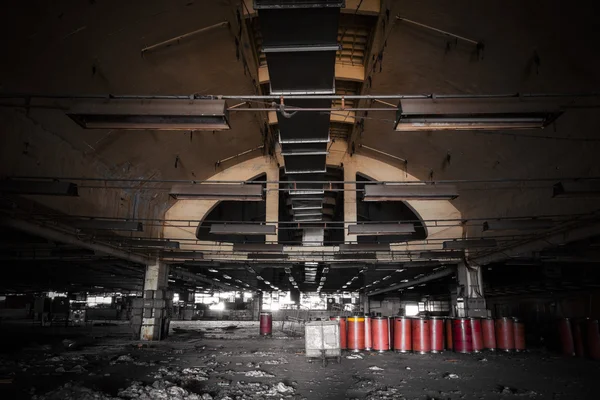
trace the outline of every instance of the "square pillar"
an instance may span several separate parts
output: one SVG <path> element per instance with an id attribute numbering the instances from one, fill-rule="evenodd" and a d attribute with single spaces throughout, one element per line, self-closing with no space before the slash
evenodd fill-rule
<path id="1" fill-rule="evenodd" d="M 356 184 L 352 183 L 345 183 L 343 195 L 344 197 L 344 221 L 346 221 L 344 225 L 345 233 L 345 242 L 348 243 L 357 241 L 357 235 L 348 235 L 348 225 L 357 223 L 357 201 Z M 356 181 L 356 168 L 354 163 L 344 164 L 344 181 Z"/>
<path id="2" fill-rule="evenodd" d="M 172 303 L 172 292 L 167 291 L 169 270 L 168 265 L 157 260 L 147 265 L 144 282 L 143 314 L 140 335 L 140 339 L 148 341 L 165 339 L 167 337 L 170 319 L 170 307 Z"/>
<path id="3" fill-rule="evenodd" d="M 279 213 L 279 184 L 275 183 L 268 183 L 266 186 L 267 191 L 266 194 L 266 221 L 278 221 Z M 266 175 L 268 181 L 275 181 L 279 180 L 279 172 L 278 168 L 275 170 L 269 170 Z M 268 242 L 277 243 L 278 238 L 277 234 L 273 235 L 266 235 L 266 241 Z M 268 224 L 269 225 L 273 225 L 278 226 L 277 222 Z"/>

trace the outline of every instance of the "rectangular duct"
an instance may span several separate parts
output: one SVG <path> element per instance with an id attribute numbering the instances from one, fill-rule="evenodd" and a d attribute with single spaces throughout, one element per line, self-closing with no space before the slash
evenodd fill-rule
<path id="1" fill-rule="evenodd" d="M 130 239 L 128 240 L 124 240 L 118 245 L 125 247 L 153 248 L 172 248 L 179 249 L 180 243 L 176 241 L 164 240 L 140 239 L 139 240 L 135 239 Z"/>
<path id="2" fill-rule="evenodd" d="M 127 231 L 132 231 L 139 232 L 143 231 L 143 224 L 140 222 L 130 221 L 108 220 L 96 220 L 92 219 L 90 220 L 82 220 L 74 221 L 71 225 L 79 229 L 102 230 Z"/>
<path id="3" fill-rule="evenodd" d="M 414 224 L 403 224 L 392 223 L 388 224 L 372 224 L 350 225 L 348 227 L 348 235 L 377 235 L 400 234 L 414 233 L 415 231 Z"/>
<path id="4" fill-rule="evenodd" d="M 7 194 L 34 195 L 68 196 L 78 196 L 78 188 L 76 184 L 68 182 L 44 181 L 18 180 L 7 180 L 9 179 L 0 181 L 0 193 Z"/>
<path id="5" fill-rule="evenodd" d="M 394 201 L 417 200 L 452 200 L 458 197 L 458 192 L 456 186 L 444 184 L 417 184 L 395 185 L 367 184 L 364 190 L 364 201 Z"/>
<path id="6" fill-rule="evenodd" d="M 362 252 L 377 251 L 381 251 L 390 252 L 390 244 L 340 244 L 338 249 L 342 252 Z"/>
<path id="7" fill-rule="evenodd" d="M 190 251 L 189 252 L 183 251 L 166 251 L 161 253 L 161 257 L 164 258 L 180 259 L 189 260 L 200 260 L 204 258 L 202 252 Z"/>
<path id="8" fill-rule="evenodd" d="M 210 200 L 254 201 L 263 201 L 263 190 L 262 185 L 256 184 L 207 184 L 185 185 L 175 184 L 170 191 L 170 196 L 177 199 Z"/>
<path id="9" fill-rule="evenodd" d="M 213 131 L 230 129 L 226 104 L 224 100 L 184 99 L 86 99 L 75 104 L 65 113 L 83 128 L 92 129 L 129 129 L 174 130 L 204 130 Z"/>
<path id="10" fill-rule="evenodd" d="M 273 225 L 245 224 L 212 224 L 210 227 L 210 234 L 225 235 L 272 235 L 276 234 L 276 227 Z"/>
<path id="11" fill-rule="evenodd" d="M 263 253 L 271 252 L 275 252 L 279 253 L 283 252 L 283 245 L 279 244 L 250 243 L 233 243 L 233 251 L 246 252 L 259 252 L 257 253 L 265 252 Z"/>

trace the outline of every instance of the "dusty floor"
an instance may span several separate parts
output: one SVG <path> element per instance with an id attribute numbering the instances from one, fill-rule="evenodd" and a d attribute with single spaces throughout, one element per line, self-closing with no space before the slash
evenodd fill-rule
<path id="1" fill-rule="evenodd" d="M 0 326 L 0 399 L 128 399 L 280 399 L 514 399 L 521 398 L 544 399 L 599 399 L 596 382 L 600 376 L 600 363 L 577 359 L 566 359 L 554 354 L 536 351 L 515 355 L 485 353 L 477 355 L 462 355 L 448 352 L 435 355 L 413 355 L 362 353 L 357 358 L 346 353 L 340 365 L 333 363 L 324 368 L 318 363 L 307 363 L 303 353 L 304 340 L 276 331 L 272 338 L 259 338 L 257 322 L 173 322 L 171 336 L 167 341 L 149 344 L 129 340 L 129 326 L 91 326 L 83 328 L 42 328 L 25 325 L 16 326 L 4 324 Z"/>

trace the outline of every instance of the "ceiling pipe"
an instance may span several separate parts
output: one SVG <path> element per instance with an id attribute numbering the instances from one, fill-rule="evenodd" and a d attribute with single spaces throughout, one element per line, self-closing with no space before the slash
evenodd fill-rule
<path id="1" fill-rule="evenodd" d="M 42 237 L 46 239 L 72 245 L 91 250 L 95 252 L 101 253 L 125 260 L 144 265 L 147 265 L 150 259 L 141 255 L 127 252 L 102 243 L 82 240 L 71 234 L 62 232 L 33 223 L 12 218 L 1 218 L 0 224 L 35 236 Z"/>
<path id="2" fill-rule="evenodd" d="M 375 295 L 406 288 L 435 280 L 440 279 L 444 277 L 452 275 L 456 272 L 455 268 L 449 267 L 448 268 L 438 271 L 424 277 L 412 280 L 408 282 L 401 283 L 389 287 L 376 290 L 367 293 L 367 296 L 373 296 Z"/>

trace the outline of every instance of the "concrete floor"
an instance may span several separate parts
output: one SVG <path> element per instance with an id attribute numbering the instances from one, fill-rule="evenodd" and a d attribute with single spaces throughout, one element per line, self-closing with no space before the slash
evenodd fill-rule
<path id="1" fill-rule="evenodd" d="M 600 374 L 600 363 L 578 359 L 565 359 L 555 354 L 535 350 L 522 354 L 492 354 L 462 355 L 449 352 L 433 355 L 360 353 L 361 358 L 349 359 L 347 353 L 340 364 L 332 363 L 323 368 L 319 363 L 308 363 L 303 353 L 304 340 L 279 331 L 276 324 L 273 338 L 259 338 L 257 322 L 173 322 L 171 337 L 164 342 L 146 343 L 129 340 L 129 327 L 125 324 L 114 326 L 95 326 L 80 328 L 43 328 L 26 325 L 3 324 L 0 328 L 1 343 L 0 350 L 0 399 L 119 399 L 123 398 L 156 399 L 277 399 L 282 398 L 305 399 L 494 399 L 530 398 L 539 399 L 599 399 L 596 382 Z"/>

